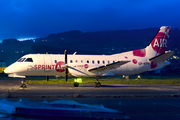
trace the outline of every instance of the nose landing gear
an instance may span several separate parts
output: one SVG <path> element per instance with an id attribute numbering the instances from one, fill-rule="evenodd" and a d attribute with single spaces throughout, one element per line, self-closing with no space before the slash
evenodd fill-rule
<path id="1" fill-rule="evenodd" d="M 94 83 L 94 87 L 100 87 L 101 85 L 101 83 L 97 81 L 97 82 Z"/>
<path id="2" fill-rule="evenodd" d="M 97 80 L 98 81 L 94 83 L 94 87 L 99 87 L 97 88 L 101 87 L 101 83 L 99 81 L 99 77 L 96 77 Z"/>
<path id="3" fill-rule="evenodd" d="M 20 88 L 27 88 L 26 84 L 25 83 L 25 79 L 23 78 L 21 82 L 21 84 Z"/>

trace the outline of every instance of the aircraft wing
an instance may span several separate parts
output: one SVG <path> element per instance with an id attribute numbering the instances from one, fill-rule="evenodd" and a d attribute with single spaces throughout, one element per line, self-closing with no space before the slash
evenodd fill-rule
<path id="1" fill-rule="evenodd" d="M 174 54 L 174 51 L 165 51 L 165 52 L 150 59 L 149 60 L 149 61 L 159 63 L 163 62 L 169 58 L 170 56 Z"/>
<path id="2" fill-rule="evenodd" d="M 106 72 L 116 68 L 117 67 L 118 67 L 127 63 L 131 61 L 119 61 L 114 63 L 113 63 L 105 65 L 104 65 L 94 68 L 87 70 L 90 72 Z"/>

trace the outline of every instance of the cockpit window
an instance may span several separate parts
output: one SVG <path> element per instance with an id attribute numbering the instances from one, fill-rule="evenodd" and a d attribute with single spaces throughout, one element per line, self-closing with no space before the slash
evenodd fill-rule
<path id="1" fill-rule="evenodd" d="M 21 58 L 16 62 L 22 62 L 27 58 Z"/>
<path id="2" fill-rule="evenodd" d="M 27 62 L 33 62 L 32 58 L 28 58 L 24 61 Z"/>

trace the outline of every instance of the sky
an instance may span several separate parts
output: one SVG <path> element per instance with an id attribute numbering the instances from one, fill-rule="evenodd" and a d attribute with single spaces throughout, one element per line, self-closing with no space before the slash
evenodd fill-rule
<path id="1" fill-rule="evenodd" d="M 172 26 L 172 28 L 180 28 L 180 14 L 179 16 L 180 8 L 180 0 L 0 0 L 0 40 L 11 38 L 29 38 L 36 37 L 34 38 L 45 37 L 50 34 L 73 30 L 79 30 L 83 32 L 108 31 L 106 30 L 124 30 L 141 29 L 154 27 L 167 26 Z"/>

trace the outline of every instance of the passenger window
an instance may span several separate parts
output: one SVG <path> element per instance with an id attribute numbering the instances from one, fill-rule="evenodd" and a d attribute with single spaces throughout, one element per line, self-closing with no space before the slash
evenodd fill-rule
<path id="1" fill-rule="evenodd" d="M 24 61 L 27 62 L 33 62 L 32 58 L 28 58 Z"/>
<path id="2" fill-rule="evenodd" d="M 103 59 L 103 64 L 105 64 L 105 61 Z"/>
<path id="3" fill-rule="evenodd" d="M 83 63 L 83 60 L 81 60 L 81 63 Z"/>
<path id="4" fill-rule="evenodd" d="M 57 60 L 55 60 L 55 63 L 57 63 Z"/>
<path id="5" fill-rule="evenodd" d="M 93 65 L 94 64 L 94 60 L 92 60 Z"/>
<path id="6" fill-rule="evenodd" d="M 108 65 L 110 63 L 108 59 Z"/>
<path id="7" fill-rule="evenodd" d="M 70 59 L 70 63 L 73 63 L 72 59 L 71 61 Z"/>
<path id="8" fill-rule="evenodd" d="M 77 63 L 79 61 L 76 60 L 75 62 Z"/>
<path id="9" fill-rule="evenodd" d="M 100 64 L 100 61 L 98 59 L 97 63 Z"/>
<path id="10" fill-rule="evenodd" d="M 89 60 L 87 60 L 87 63 L 89 63 Z"/>
<path id="11" fill-rule="evenodd" d="M 112 62 L 115 63 L 115 61 Z"/>

